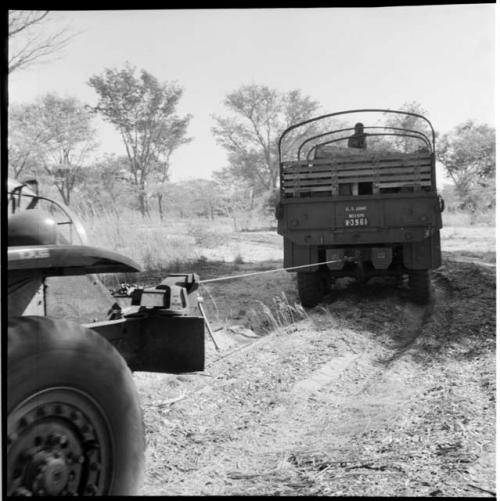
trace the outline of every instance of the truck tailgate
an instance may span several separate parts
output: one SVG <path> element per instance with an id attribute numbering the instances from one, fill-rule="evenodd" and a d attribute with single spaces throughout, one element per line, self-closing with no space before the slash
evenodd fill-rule
<path id="1" fill-rule="evenodd" d="M 405 193 L 404 197 L 398 194 L 358 197 L 354 202 L 352 197 L 316 200 L 310 198 L 282 200 L 283 216 L 278 223 L 278 233 L 300 244 L 323 244 L 352 241 L 350 237 L 354 234 L 358 235 L 356 241 L 377 242 L 390 241 L 391 237 L 398 241 L 404 241 L 425 238 L 425 233 L 442 227 L 441 216 L 438 199 L 435 193 Z M 406 230 L 414 230 L 411 234 Z"/>

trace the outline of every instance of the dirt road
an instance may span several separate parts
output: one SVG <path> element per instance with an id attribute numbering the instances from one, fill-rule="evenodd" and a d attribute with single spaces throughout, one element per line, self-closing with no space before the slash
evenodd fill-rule
<path id="1" fill-rule="evenodd" d="M 363 287 L 346 281 L 315 309 L 305 312 L 294 305 L 296 294 L 292 275 L 278 272 L 272 281 L 259 277 L 207 285 L 201 290 L 222 352 L 216 353 L 207 338 L 207 368 L 204 374 L 178 376 L 135 373 L 142 400 L 147 434 L 147 469 L 142 495 L 215 495 L 256 494 L 394 496 L 491 496 L 495 491 L 495 268 L 449 260 L 433 276 L 435 302 L 424 308 L 409 303 L 407 287 L 376 279 Z M 202 270 L 204 278 L 229 271 L 219 268 Z M 257 266 L 243 265 L 232 273 L 249 271 Z M 272 263 L 261 263 L 260 268 L 272 267 Z"/>

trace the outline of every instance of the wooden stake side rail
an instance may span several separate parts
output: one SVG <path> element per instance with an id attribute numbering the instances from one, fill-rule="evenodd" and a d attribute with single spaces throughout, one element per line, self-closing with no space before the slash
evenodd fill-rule
<path id="1" fill-rule="evenodd" d="M 406 188 L 410 186 L 431 186 L 430 180 L 428 181 L 381 181 L 375 184 L 376 187 L 381 188 Z M 286 193 L 307 193 L 311 191 L 325 191 L 332 192 L 332 185 L 331 185 L 315 186 L 306 186 L 299 188 L 285 188 L 284 191 Z"/>
<path id="2" fill-rule="evenodd" d="M 431 181 L 430 175 L 426 176 L 422 175 L 420 176 L 410 175 L 408 176 L 395 176 L 381 178 L 375 182 L 372 178 L 368 179 L 358 178 L 360 177 L 352 178 L 339 178 L 338 183 L 345 183 L 373 182 L 374 184 L 381 185 L 390 182 L 405 182 L 421 184 L 422 183 L 430 183 Z M 299 189 L 316 186 L 332 186 L 331 178 L 330 180 L 310 180 L 300 183 Z M 297 188 L 296 184 L 293 181 L 283 183 L 284 188 Z"/>
<path id="3" fill-rule="evenodd" d="M 417 190 L 423 187 L 432 187 L 432 157 L 428 154 L 398 154 L 393 156 L 387 155 L 378 158 L 372 155 L 368 156 L 364 155 L 347 158 L 338 157 L 334 159 L 316 160 L 309 162 L 284 162 L 281 179 L 283 192 L 288 195 L 299 196 L 305 193 L 324 191 L 333 194 L 338 194 L 339 184 L 350 183 L 373 183 L 374 193 L 378 192 L 378 188 L 403 188 L 412 187 Z"/>
<path id="4" fill-rule="evenodd" d="M 415 174 L 415 172 L 422 175 L 431 176 L 431 171 L 430 166 L 417 166 L 413 167 L 407 167 L 380 169 L 371 167 L 364 169 L 350 170 L 340 170 L 336 169 L 336 175 L 342 177 L 363 177 L 381 175 L 379 176 L 396 175 Z M 284 181 L 301 179 L 299 180 L 331 178 L 332 174 L 332 169 L 328 170 L 315 171 L 314 169 L 308 169 L 307 171 L 301 172 L 289 172 L 285 171 L 283 177 Z"/>
<path id="5" fill-rule="evenodd" d="M 374 185 L 378 188 L 400 188 L 431 187 L 431 181 L 423 181 L 421 182 L 381 182 Z M 326 186 L 306 187 L 297 189 L 291 188 L 285 188 L 284 193 L 288 195 L 290 194 L 298 196 L 301 194 L 304 194 L 314 192 L 322 192 L 327 193 L 330 195 L 333 191 L 331 185 L 330 186 Z M 374 194 L 376 193 L 374 190 Z"/>
<path id="6" fill-rule="evenodd" d="M 431 155 L 428 153 L 410 153 L 406 154 L 402 153 L 366 154 L 359 154 L 349 153 L 348 157 L 346 152 L 345 156 L 339 154 L 339 155 L 311 160 L 296 161 L 296 160 L 282 162 L 283 167 L 306 165 L 330 165 L 334 163 L 346 164 L 361 163 L 361 164 L 386 162 L 399 164 L 408 162 L 423 161 L 430 163 Z"/>
<path id="7" fill-rule="evenodd" d="M 398 161 L 388 161 L 384 159 L 380 160 L 371 160 L 355 162 L 347 162 L 340 160 L 331 160 L 327 162 L 317 160 L 313 162 L 288 162 L 283 164 L 283 168 L 284 172 L 296 172 L 309 171 L 313 170 L 318 172 L 331 170 L 333 167 L 344 170 L 363 169 L 372 167 L 383 168 L 395 168 L 419 166 L 429 166 L 430 168 L 431 163 L 430 159 L 418 159 L 414 160 L 402 159 Z"/>

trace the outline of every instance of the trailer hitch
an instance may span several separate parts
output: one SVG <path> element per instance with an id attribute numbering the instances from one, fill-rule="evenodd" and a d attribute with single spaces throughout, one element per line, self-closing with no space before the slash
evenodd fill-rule
<path id="1" fill-rule="evenodd" d="M 189 304 L 189 296 L 198 289 L 200 281 L 198 275 L 194 273 L 186 274 L 173 274 L 169 275 L 158 285 L 154 287 L 146 287 L 122 283 L 119 289 L 111 292 L 113 296 L 122 298 L 131 297 L 130 307 L 122 310 L 116 302 L 107 314 L 117 318 L 119 309 L 128 315 L 132 313 L 139 313 L 149 309 L 161 310 L 161 314 L 184 315 L 188 314 Z"/>
<path id="2" fill-rule="evenodd" d="M 186 274 L 172 274 L 167 276 L 158 286 L 145 288 L 137 285 L 121 284 L 120 289 L 114 293 L 115 297 L 131 297 L 131 302 L 130 306 L 122 309 L 118 303 L 114 303 L 108 313 L 108 319 L 115 320 L 124 316 L 129 317 L 147 314 L 152 310 L 163 315 L 182 316 L 187 315 L 190 307 L 189 297 L 199 288 L 200 280 L 198 275 L 194 273 Z M 202 304 L 203 298 L 197 295 L 197 305 L 211 339 L 217 351 L 220 351 Z"/>

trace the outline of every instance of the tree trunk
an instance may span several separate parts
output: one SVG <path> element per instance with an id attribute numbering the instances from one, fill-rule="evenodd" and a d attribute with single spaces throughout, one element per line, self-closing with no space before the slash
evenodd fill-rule
<path id="1" fill-rule="evenodd" d="M 139 188 L 138 196 L 139 208 L 142 217 L 145 217 L 149 213 L 145 190 L 143 188 Z"/>
<path id="2" fill-rule="evenodd" d="M 163 195 L 162 193 L 157 193 L 158 207 L 158 209 L 161 222 L 162 221 L 164 220 L 163 205 L 162 203 Z"/>
<path id="3" fill-rule="evenodd" d="M 62 199 L 63 203 L 67 206 L 69 206 L 69 199 L 66 194 L 65 190 L 64 181 L 62 184 L 54 183 Z"/>
<path id="4" fill-rule="evenodd" d="M 70 202 L 71 190 L 69 186 L 69 182 L 67 181 L 66 180 L 65 193 L 65 202 L 64 202 L 68 207 L 70 204 Z"/>

